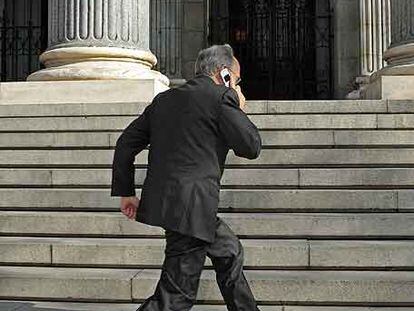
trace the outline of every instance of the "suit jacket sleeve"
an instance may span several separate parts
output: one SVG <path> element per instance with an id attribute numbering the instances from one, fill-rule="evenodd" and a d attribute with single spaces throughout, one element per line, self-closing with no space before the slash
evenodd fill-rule
<path id="1" fill-rule="evenodd" d="M 124 130 L 117 140 L 113 159 L 112 168 L 111 196 L 135 196 L 135 165 L 134 167 L 135 156 L 145 148 L 149 143 L 150 134 L 149 125 L 149 109 L 151 105 L 149 105 L 140 116 L 131 122 Z"/>
<path id="2" fill-rule="evenodd" d="M 229 88 L 223 95 L 219 115 L 219 128 L 221 133 L 230 149 L 232 149 L 237 156 L 250 159 L 254 159 L 258 157 L 261 151 L 262 143 L 260 135 L 257 128 L 250 120 L 244 112 L 240 109 L 238 96 L 235 90 Z"/>

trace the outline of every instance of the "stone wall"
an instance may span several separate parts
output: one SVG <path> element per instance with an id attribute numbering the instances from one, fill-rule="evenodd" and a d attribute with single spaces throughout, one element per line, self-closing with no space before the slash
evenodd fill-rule
<path id="1" fill-rule="evenodd" d="M 333 20 L 334 42 L 333 68 L 334 82 L 334 97 L 339 99 L 343 98 L 355 88 L 354 82 L 356 77 L 360 74 L 360 19 L 359 12 L 360 0 L 332 0 L 332 4 L 334 12 Z"/>
<path id="2" fill-rule="evenodd" d="M 177 83 L 182 79 L 191 79 L 194 75 L 194 65 L 198 52 L 207 45 L 206 39 L 208 26 L 207 21 L 208 9 L 207 0 L 151 0 L 151 49 L 156 55 L 158 59 L 158 63 L 157 68 L 171 79 Z"/>
<path id="3" fill-rule="evenodd" d="M 183 66 L 183 79 L 191 79 L 194 75 L 194 65 L 199 51 L 207 46 L 207 35 L 206 35 L 208 26 L 207 21 L 208 11 L 207 0 L 184 0 L 184 8 L 183 39 L 183 56 L 182 60 Z"/>

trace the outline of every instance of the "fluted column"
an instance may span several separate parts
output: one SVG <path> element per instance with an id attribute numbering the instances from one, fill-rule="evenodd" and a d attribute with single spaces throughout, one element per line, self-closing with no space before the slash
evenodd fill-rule
<path id="1" fill-rule="evenodd" d="M 96 79 L 155 79 L 164 84 L 169 85 L 168 78 L 158 72 L 150 69 L 158 62 L 155 56 L 149 49 L 149 39 L 150 35 L 149 22 L 149 15 L 150 11 L 149 0 L 49 0 L 49 47 L 40 57 L 41 62 L 45 65 L 46 69 L 38 71 L 29 76 L 27 80 L 73 80 Z"/>
<path id="2" fill-rule="evenodd" d="M 391 42 L 391 7 L 390 0 L 362 0 L 360 4 L 361 32 L 361 72 L 362 76 L 368 76 L 384 67 L 386 64 L 383 58 L 384 51 L 387 49 Z"/>
<path id="3" fill-rule="evenodd" d="M 412 100 L 414 96 L 414 4 L 413 0 L 391 0 L 391 44 L 384 53 L 384 59 L 388 64 L 378 71 L 374 72 L 370 77 L 370 82 L 366 89 L 363 93 L 363 97 L 367 99 L 381 99 Z"/>
<path id="4" fill-rule="evenodd" d="M 388 65 L 382 73 L 386 75 L 414 75 L 414 2 L 411 0 L 391 0 L 392 20 L 391 28 L 392 34 L 392 41 L 389 49 L 385 52 L 384 57 L 388 64 Z"/>
<path id="5" fill-rule="evenodd" d="M 355 81 L 358 88 L 347 95 L 347 98 L 354 99 L 362 97 L 370 81 L 370 76 L 384 67 L 386 63 L 383 57 L 385 51 L 391 43 L 391 0 L 360 0 L 360 74 Z"/>

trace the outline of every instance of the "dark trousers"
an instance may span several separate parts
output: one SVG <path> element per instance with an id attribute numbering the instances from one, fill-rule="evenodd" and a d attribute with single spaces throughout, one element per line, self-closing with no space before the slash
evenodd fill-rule
<path id="1" fill-rule="evenodd" d="M 211 259 L 216 275 L 216 279 L 223 298 L 229 311 L 259 311 L 255 300 L 243 272 L 243 248 L 238 238 L 223 220 L 217 217 L 215 242 L 211 243 L 189 236 L 183 235 L 177 232 L 166 230 L 166 241 L 165 256 L 162 268 L 162 272 L 153 295 L 146 299 L 137 311 L 189 311 L 195 303 L 201 274 L 204 266 L 206 255 Z"/>

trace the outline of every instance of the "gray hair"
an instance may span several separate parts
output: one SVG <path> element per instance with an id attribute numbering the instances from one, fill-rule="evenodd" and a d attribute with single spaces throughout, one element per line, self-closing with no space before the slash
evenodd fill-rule
<path id="1" fill-rule="evenodd" d="M 228 44 L 223 45 L 214 45 L 208 48 L 201 50 L 198 55 L 195 65 L 195 74 L 205 74 L 211 76 L 216 71 L 224 66 L 230 68 L 234 65 L 234 53 L 232 47 Z"/>

